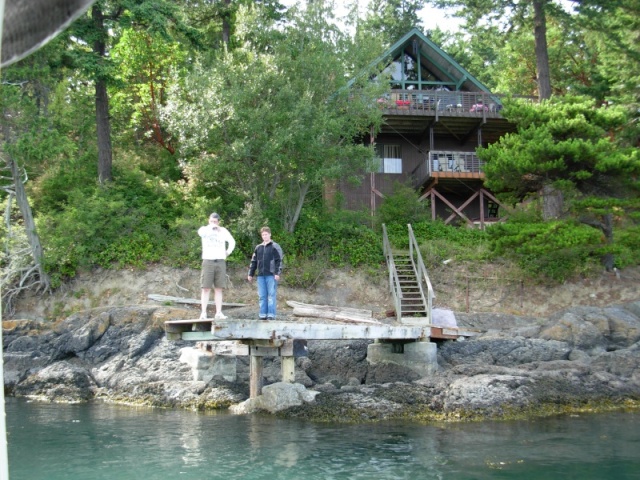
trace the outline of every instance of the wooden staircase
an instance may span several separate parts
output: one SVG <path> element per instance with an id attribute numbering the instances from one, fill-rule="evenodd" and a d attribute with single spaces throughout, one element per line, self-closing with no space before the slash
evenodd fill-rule
<path id="1" fill-rule="evenodd" d="M 426 321 L 428 318 L 428 306 L 414 265 L 411 257 L 408 252 L 392 253 L 400 288 L 400 317 L 404 319 L 410 317 L 414 320 L 419 320 Z"/>
<path id="2" fill-rule="evenodd" d="M 409 247 L 408 251 L 393 250 L 389 241 L 385 225 L 383 225 L 383 247 L 389 274 L 389 283 L 394 302 L 396 317 L 399 322 L 407 324 L 423 325 L 432 323 L 432 302 L 435 297 L 420 251 L 411 226 L 408 224 Z"/>

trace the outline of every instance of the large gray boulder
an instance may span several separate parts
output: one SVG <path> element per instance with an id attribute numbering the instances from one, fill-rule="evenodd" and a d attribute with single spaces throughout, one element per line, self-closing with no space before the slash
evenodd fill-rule
<path id="1" fill-rule="evenodd" d="M 93 397 L 97 386 L 86 369 L 66 361 L 62 361 L 51 364 L 29 376 L 15 387 L 15 394 L 48 401 L 71 403 L 87 401 Z"/>
<path id="2" fill-rule="evenodd" d="M 550 317 L 546 323 L 546 327 L 540 332 L 540 338 L 547 340 L 555 340 L 565 342 L 573 347 L 594 355 L 607 351 L 629 347 L 640 340 L 640 317 L 634 313 L 632 309 L 617 306 L 608 308 L 588 307 L 575 307 L 558 313 Z"/>
<path id="3" fill-rule="evenodd" d="M 233 406 L 229 409 L 234 413 L 242 414 L 251 413 L 263 410 L 274 413 L 307 403 L 312 403 L 319 392 L 306 389 L 303 385 L 295 383 L 290 383 L 278 382 L 262 388 L 262 394 Z"/>

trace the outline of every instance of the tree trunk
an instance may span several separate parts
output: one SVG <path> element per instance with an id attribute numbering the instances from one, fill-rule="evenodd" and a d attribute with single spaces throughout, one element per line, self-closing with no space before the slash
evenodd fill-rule
<path id="1" fill-rule="evenodd" d="M 224 44 L 228 46 L 230 41 L 231 33 L 231 0 L 224 0 L 225 7 L 223 16 L 222 21 L 222 40 Z"/>
<path id="2" fill-rule="evenodd" d="M 22 215 L 29 245 L 30 245 L 34 263 L 37 269 L 41 284 L 41 288 L 46 291 L 50 291 L 50 281 L 48 276 L 44 270 L 42 263 L 43 257 L 43 251 L 37 231 L 22 179 L 17 165 L 14 159 L 9 156 L 8 160 L 11 169 L 14 185 L 17 204 Z"/>
<path id="3" fill-rule="evenodd" d="M 538 80 L 538 92 L 540 99 L 549 99 L 551 96 L 551 91 L 548 53 L 546 35 L 546 25 L 545 6 L 548 0 L 533 0 L 534 14 L 534 26 L 535 48 L 536 61 Z"/>
<path id="4" fill-rule="evenodd" d="M 580 218 L 580 222 L 598 229 L 602 231 L 606 244 L 609 245 L 613 244 L 613 214 L 609 213 L 602 216 L 602 221 L 586 216 Z M 607 271 L 613 271 L 614 269 L 615 257 L 613 253 L 605 253 L 601 260 Z"/>
<path id="5" fill-rule="evenodd" d="M 543 205 L 543 209 L 542 216 L 545 221 L 556 219 L 561 216 L 563 207 L 563 197 L 562 192 L 549 185 L 545 185 L 542 190 L 541 193 Z"/>
<path id="6" fill-rule="evenodd" d="M 610 245 L 613 243 L 613 214 L 610 213 L 603 216 L 602 229 L 607 244 Z M 607 271 L 613 271 L 615 261 L 615 257 L 613 253 L 605 253 L 602 259 L 603 264 Z"/>
<path id="7" fill-rule="evenodd" d="M 100 72 L 95 80 L 96 127 L 97 131 L 98 163 L 98 179 L 101 184 L 112 181 L 112 149 L 110 133 L 109 104 L 106 81 Z M 99 32 L 93 46 L 93 50 L 98 56 L 101 61 L 106 57 L 106 34 L 104 20 L 104 15 L 99 5 L 95 4 L 92 8 L 92 15 L 95 31 Z"/>
<path id="8" fill-rule="evenodd" d="M 294 232 L 297 222 L 299 219 L 302 208 L 303 205 L 310 186 L 308 183 L 304 183 L 299 186 L 299 191 L 296 199 L 292 199 L 295 201 L 295 207 L 292 212 L 291 205 L 285 205 L 285 214 L 284 225 L 287 232 L 292 233 Z M 293 185 L 292 189 L 296 187 Z M 294 202 L 290 202 L 293 204 Z"/>
<path id="9" fill-rule="evenodd" d="M 112 181 L 112 149 L 110 133 L 109 101 L 106 84 L 105 80 L 97 80 L 95 87 L 96 119 L 98 150 L 98 172 L 99 182 L 102 184 Z"/>

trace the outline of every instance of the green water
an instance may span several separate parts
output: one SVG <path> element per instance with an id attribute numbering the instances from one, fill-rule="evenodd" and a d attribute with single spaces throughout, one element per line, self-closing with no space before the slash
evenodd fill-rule
<path id="1" fill-rule="evenodd" d="M 100 404 L 80 405 L 55 405 L 25 402 L 9 398 L 6 403 L 10 480 L 100 479 L 412 479 L 640 479 L 640 413 L 617 413 L 560 417 L 526 422 L 487 422 L 435 426 L 396 422 L 361 425 L 326 425 L 279 419 L 265 415 L 239 416 L 226 413 L 206 414 L 172 410 L 144 409 Z"/>

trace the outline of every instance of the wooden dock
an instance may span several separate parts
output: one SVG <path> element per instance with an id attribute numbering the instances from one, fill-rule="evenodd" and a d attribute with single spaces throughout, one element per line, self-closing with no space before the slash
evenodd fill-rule
<path id="1" fill-rule="evenodd" d="M 281 358 L 282 382 L 295 382 L 295 358 L 307 356 L 307 340 L 350 340 L 363 339 L 374 340 L 378 346 L 382 343 L 400 344 L 428 342 L 437 339 L 453 340 L 474 335 L 478 333 L 451 327 L 444 327 L 432 325 L 402 325 L 396 326 L 377 324 L 306 323 L 298 322 L 231 319 L 214 321 L 210 319 L 167 320 L 164 325 L 168 340 L 182 340 L 200 342 L 224 343 L 226 347 L 218 349 L 208 344 L 206 350 L 212 357 L 216 355 L 249 355 L 250 365 L 250 397 L 254 398 L 262 393 L 263 371 L 263 356 L 276 356 Z M 228 345 L 233 341 L 237 342 L 237 347 L 232 348 Z"/>
<path id="2" fill-rule="evenodd" d="M 402 325 L 394 326 L 382 324 L 377 325 L 369 324 L 360 325 L 329 323 L 301 323 L 286 321 L 270 321 L 229 319 L 215 322 L 211 319 L 187 319 L 183 320 L 171 320 L 164 323 L 168 340 L 206 341 L 245 340 L 345 340 L 366 339 L 386 341 L 427 341 L 431 339 L 446 339 L 455 340 L 461 337 L 469 337 L 478 334 L 472 331 L 455 327 L 445 327 L 433 325 Z"/>

